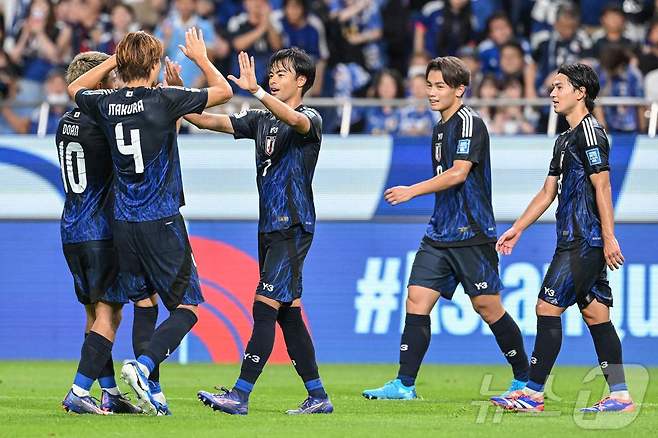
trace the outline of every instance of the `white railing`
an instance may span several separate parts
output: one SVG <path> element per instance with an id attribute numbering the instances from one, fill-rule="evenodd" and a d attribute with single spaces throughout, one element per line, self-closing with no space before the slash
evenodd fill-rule
<path id="1" fill-rule="evenodd" d="M 401 107 L 412 105 L 424 104 L 425 100 L 403 99 L 349 98 L 350 99 L 322 97 L 304 99 L 307 105 L 318 108 L 333 108 L 340 109 L 340 135 L 344 137 L 350 134 L 352 112 L 354 108 L 386 106 Z M 466 104 L 476 109 L 482 107 L 496 107 L 519 106 L 538 108 L 549 107 L 549 117 L 547 131 L 547 135 L 555 136 L 557 128 L 558 115 L 550 107 L 552 101 L 548 98 L 516 99 L 504 98 L 498 98 L 494 100 L 488 100 L 476 98 L 465 99 Z M 622 106 L 644 107 L 648 109 L 647 113 L 648 120 L 647 136 L 654 138 L 658 130 L 658 102 L 642 98 L 620 97 L 600 97 L 596 102 L 597 106 Z M 6 102 L 0 102 L 0 106 L 7 105 L 14 107 L 39 107 L 38 134 L 42 136 L 45 132 L 49 109 L 48 103 L 44 102 L 13 104 Z M 260 102 L 252 98 L 237 96 L 231 100 L 230 104 L 218 107 L 214 111 L 222 111 L 224 107 L 238 108 L 242 110 L 254 107 L 263 107 Z"/>

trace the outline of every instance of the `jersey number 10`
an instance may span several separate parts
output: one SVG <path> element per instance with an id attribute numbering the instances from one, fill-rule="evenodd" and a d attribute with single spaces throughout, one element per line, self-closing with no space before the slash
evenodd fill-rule
<path id="1" fill-rule="evenodd" d="M 69 143 L 65 146 L 62 140 L 58 145 L 59 160 L 63 184 L 66 194 L 70 185 L 72 192 L 78 194 L 83 193 L 87 185 L 84 151 L 81 144 L 74 142 Z M 76 153 L 77 175 L 74 175 L 73 157 L 73 153 Z"/>
<path id="2" fill-rule="evenodd" d="M 134 160 L 135 168 L 135 173 L 140 174 L 144 172 L 144 167 L 141 146 L 140 133 L 138 129 L 130 129 L 130 144 L 126 145 L 124 138 L 124 132 L 122 123 L 118 123 L 115 127 L 115 137 L 118 150 L 122 155 L 132 155 Z"/>

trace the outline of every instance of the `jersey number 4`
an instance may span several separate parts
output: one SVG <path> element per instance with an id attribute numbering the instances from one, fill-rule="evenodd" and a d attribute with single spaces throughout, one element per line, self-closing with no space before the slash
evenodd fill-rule
<path id="1" fill-rule="evenodd" d="M 131 155 L 133 158 L 135 166 L 135 173 L 140 174 L 144 172 L 144 167 L 141 146 L 140 133 L 138 129 L 130 129 L 130 144 L 126 145 L 124 138 L 124 131 L 122 123 L 118 123 L 115 127 L 115 135 L 117 147 L 119 152 L 124 155 Z"/>
<path id="2" fill-rule="evenodd" d="M 84 152 L 82 145 L 76 142 L 72 142 L 65 145 L 62 140 L 58 145 L 59 160 L 60 164 L 62 179 L 65 191 L 67 194 L 69 185 L 72 191 L 78 194 L 84 192 L 87 186 L 86 171 Z M 73 157 L 74 152 L 76 156 L 76 164 L 77 176 L 74 172 Z"/>

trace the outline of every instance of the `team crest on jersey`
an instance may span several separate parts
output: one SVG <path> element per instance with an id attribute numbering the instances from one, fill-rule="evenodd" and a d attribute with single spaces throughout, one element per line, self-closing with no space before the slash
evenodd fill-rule
<path id="1" fill-rule="evenodd" d="M 132 90 L 128 90 L 127 92 L 126 90 L 126 97 L 128 98 L 133 97 L 133 92 Z"/>
<path id="2" fill-rule="evenodd" d="M 470 139 L 460 139 L 458 143 L 457 150 L 457 154 L 468 154 L 470 149 Z"/>
<path id="3" fill-rule="evenodd" d="M 586 150 L 587 157 L 590 164 L 591 165 L 598 165 L 602 163 L 602 161 L 599 150 L 598 148 L 594 148 L 592 149 Z"/>
<path id="4" fill-rule="evenodd" d="M 442 152 L 442 141 L 443 133 L 438 133 L 437 136 L 437 140 L 435 143 L 435 158 L 437 162 L 441 160 Z"/>
<path id="5" fill-rule="evenodd" d="M 273 155 L 276 137 L 277 136 L 268 136 L 266 137 L 265 148 L 265 153 L 269 156 Z"/>

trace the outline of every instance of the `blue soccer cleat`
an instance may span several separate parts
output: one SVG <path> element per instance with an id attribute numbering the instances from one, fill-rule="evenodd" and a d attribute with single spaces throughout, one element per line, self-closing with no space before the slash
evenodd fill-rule
<path id="1" fill-rule="evenodd" d="M 525 388 L 527 384 L 527 381 L 522 381 L 514 379 L 513 379 L 509 387 L 504 393 L 499 396 L 503 398 L 508 397 L 513 393 L 517 391 L 519 391 Z"/>
<path id="2" fill-rule="evenodd" d="M 62 406 L 66 412 L 71 412 L 79 414 L 87 414 L 106 415 L 111 414 L 111 412 L 105 411 L 98 406 L 95 399 L 91 395 L 83 396 L 79 396 L 74 393 L 72 389 L 67 394 L 65 398 L 62 402 Z"/>
<path id="3" fill-rule="evenodd" d="M 164 410 L 161 404 L 154 398 L 150 390 L 147 377 L 141 369 L 139 363 L 135 360 L 126 360 L 122 366 L 121 375 L 122 379 L 132 388 L 138 400 L 138 405 L 142 410 L 143 413 L 150 415 L 161 415 Z"/>
<path id="4" fill-rule="evenodd" d="M 366 399 L 384 399 L 407 400 L 417 399 L 417 396 L 415 386 L 408 387 L 403 385 L 400 379 L 396 379 L 388 382 L 382 387 L 376 389 L 364 390 L 362 394 Z"/>
<path id="5" fill-rule="evenodd" d="M 492 397 L 490 400 L 494 405 L 510 411 L 521 412 L 544 412 L 544 400 L 543 395 L 538 395 L 534 396 L 527 394 L 521 390 L 514 392 L 506 397 Z"/>
<path id="6" fill-rule="evenodd" d="M 148 382 L 152 397 L 154 399 L 159 403 L 159 408 L 158 415 L 171 416 L 172 414 L 171 410 L 170 410 L 163 392 L 162 391 L 159 382 L 154 382 L 150 380 Z"/>
<path id="7" fill-rule="evenodd" d="M 292 410 L 288 410 L 286 413 L 289 415 L 312 414 L 331 414 L 334 410 L 333 405 L 328 397 L 324 398 L 317 398 L 309 396 L 304 401 L 297 409 Z"/>
<path id="8" fill-rule="evenodd" d="M 225 413 L 233 415 L 248 415 L 248 400 L 243 400 L 235 390 L 229 390 L 224 387 L 218 388 L 223 392 L 214 394 L 209 392 L 203 391 L 198 391 L 198 399 L 205 405 L 210 407 L 214 410 L 219 410 Z"/>
<path id="9" fill-rule="evenodd" d="M 611 412 L 632 412 L 635 410 L 635 406 L 632 400 L 623 400 L 617 399 L 610 397 L 606 397 L 595 404 L 591 407 L 583 408 L 579 411 L 586 413 Z"/>
<path id="10" fill-rule="evenodd" d="M 114 395 L 103 389 L 101 397 L 101 409 L 110 412 L 117 414 L 142 414 L 142 409 L 130 403 L 130 400 L 123 395 L 122 394 Z"/>

